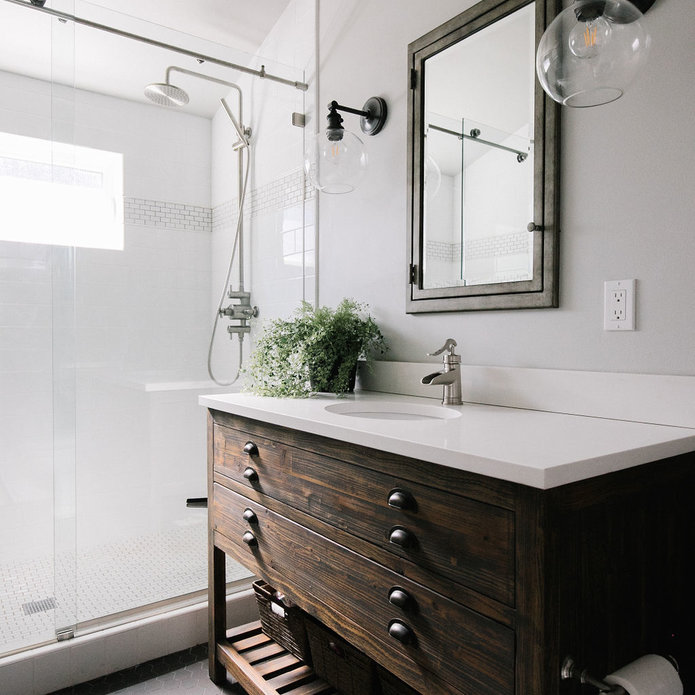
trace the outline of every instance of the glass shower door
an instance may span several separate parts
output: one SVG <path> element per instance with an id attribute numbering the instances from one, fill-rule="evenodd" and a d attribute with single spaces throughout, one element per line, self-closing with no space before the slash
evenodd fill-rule
<path id="1" fill-rule="evenodd" d="M 71 247 L 54 245 L 54 225 L 44 193 L 63 181 L 65 168 L 57 159 L 57 141 L 68 147 L 72 141 L 72 83 L 74 71 L 74 29 L 44 15 L 2 3 L 0 25 L 8 28 L 0 47 L 0 290 L 0 590 L 0 655 L 56 639 L 57 634 L 71 631 L 75 623 L 75 504 L 75 454 L 74 320 L 73 316 L 74 252 Z M 59 9 L 70 13 L 74 4 L 62 0 Z"/>
<path id="2" fill-rule="evenodd" d="M 52 130 L 51 138 L 53 170 L 52 184 L 59 197 L 63 198 L 63 205 L 57 204 L 55 212 L 59 214 L 62 224 L 55 224 L 56 232 L 61 228 L 62 234 L 51 247 L 52 265 L 53 443 L 54 503 L 54 582 L 55 604 L 54 616 L 55 636 L 60 641 L 74 636 L 77 619 L 76 608 L 76 389 L 75 332 L 75 239 L 64 236 L 79 228 L 75 219 L 80 213 L 68 208 L 76 166 L 76 153 L 74 144 L 75 110 L 75 25 L 51 18 L 51 32 L 52 100 L 51 104 Z M 75 0 L 60 0 L 52 7 L 69 15 L 75 12 Z"/>

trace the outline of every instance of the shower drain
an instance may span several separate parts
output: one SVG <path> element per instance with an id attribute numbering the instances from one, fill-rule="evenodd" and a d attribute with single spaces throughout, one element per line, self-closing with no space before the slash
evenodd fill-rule
<path id="1" fill-rule="evenodd" d="M 45 612 L 56 608 L 56 601 L 54 596 L 22 604 L 22 610 L 25 615 L 31 615 L 42 612 Z"/>

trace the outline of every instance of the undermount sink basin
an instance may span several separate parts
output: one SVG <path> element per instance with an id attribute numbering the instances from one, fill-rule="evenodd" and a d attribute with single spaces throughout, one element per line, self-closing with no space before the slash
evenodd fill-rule
<path id="1" fill-rule="evenodd" d="M 385 420 L 447 420 L 461 417 L 461 412 L 441 406 L 401 402 L 375 402 L 371 403 L 361 401 L 359 402 L 351 402 L 339 403 L 326 406 L 325 410 L 332 413 L 359 418 Z"/>

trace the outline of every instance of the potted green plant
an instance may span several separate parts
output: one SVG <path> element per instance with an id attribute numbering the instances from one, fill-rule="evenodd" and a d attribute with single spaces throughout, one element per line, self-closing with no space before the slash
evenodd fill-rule
<path id="1" fill-rule="evenodd" d="M 384 337 L 373 318 L 369 315 L 367 305 L 345 298 L 335 309 L 324 307 L 315 308 L 304 301 L 289 320 L 275 319 L 266 324 L 251 356 L 247 370 L 250 390 L 258 395 L 282 397 L 305 397 L 314 392 L 330 392 L 341 394 L 353 390 L 357 363 L 360 358 L 367 360 L 376 352 L 384 352 L 386 348 Z"/>

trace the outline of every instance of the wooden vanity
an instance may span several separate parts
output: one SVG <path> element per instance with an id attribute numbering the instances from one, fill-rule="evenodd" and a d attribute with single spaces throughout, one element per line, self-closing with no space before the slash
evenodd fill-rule
<path id="1" fill-rule="evenodd" d="M 695 494 L 695 454 L 687 453 L 547 489 L 525 485 L 218 410 L 209 409 L 210 674 L 219 683 L 229 669 L 252 695 L 277 692 L 239 656 L 225 627 L 224 559 L 227 553 L 294 601 L 297 605 L 422 695 L 552 695 L 581 692 L 579 684 L 560 680 L 560 665 L 568 653 L 599 677 L 647 652 L 669 653 L 684 648 L 692 628 L 694 575 L 690 568 L 695 539 L 692 511 Z M 687 691 L 688 665 L 682 665 L 682 675 Z"/>

